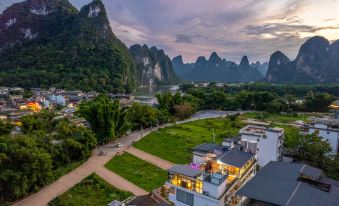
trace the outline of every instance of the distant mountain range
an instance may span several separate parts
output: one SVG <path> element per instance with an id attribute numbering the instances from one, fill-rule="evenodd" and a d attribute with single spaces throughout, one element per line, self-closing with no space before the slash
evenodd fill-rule
<path id="1" fill-rule="evenodd" d="M 129 51 L 133 58 L 136 66 L 136 74 L 138 85 L 148 86 L 156 84 L 174 84 L 180 82 L 179 78 L 178 78 L 173 70 L 171 59 L 165 54 L 163 50 L 160 50 L 155 47 L 150 48 L 146 45 L 141 46 L 137 44 L 130 47 Z"/>
<path id="2" fill-rule="evenodd" d="M 195 63 L 184 64 L 181 56 L 174 57 L 172 61 L 174 70 L 178 76 L 184 80 L 193 81 L 204 81 L 227 82 L 245 82 L 258 81 L 264 79 L 266 72 L 268 64 L 267 63 L 261 64 L 259 61 L 254 64 L 250 64 L 247 55 L 243 57 L 239 65 L 231 61 L 227 61 L 226 59 L 222 59 L 216 52 L 213 52 L 208 60 L 203 56 L 200 56 Z"/>
<path id="3" fill-rule="evenodd" d="M 316 36 L 309 39 L 302 45 L 296 58 L 292 61 L 281 52 L 278 51 L 271 55 L 268 70 L 266 77 L 266 82 L 277 83 L 339 83 L 339 39 L 331 44 L 325 37 Z"/>
<path id="4" fill-rule="evenodd" d="M 339 83 L 339 40 L 331 44 L 327 39 L 317 36 L 310 39 L 301 46 L 299 53 L 295 60 L 291 61 L 281 52 L 277 51 L 271 56 L 269 64 L 257 62 L 250 64 L 247 55 L 243 57 L 239 65 L 234 62 L 221 58 L 216 52 L 212 53 L 208 60 L 202 56 L 197 59 L 195 63 L 184 64 L 182 56 L 178 56 L 170 60 L 163 50 L 153 47 L 134 45 L 128 49 L 112 32 L 105 8 L 101 0 L 94 0 L 79 11 L 67 0 L 27 0 L 12 5 L 0 14 L 0 86 L 18 86 L 26 88 L 35 87 L 53 87 L 69 89 L 93 90 L 105 92 L 133 92 L 137 85 L 166 84 L 178 83 L 180 79 L 190 81 L 239 82 L 264 81 L 273 83 Z"/>

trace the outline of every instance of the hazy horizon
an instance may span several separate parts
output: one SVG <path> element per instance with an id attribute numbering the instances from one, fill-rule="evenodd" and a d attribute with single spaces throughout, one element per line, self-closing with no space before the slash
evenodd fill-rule
<path id="1" fill-rule="evenodd" d="M 194 62 L 198 56 L 204 56 L 208 58 L 213 51 L 217 52 L 221 57 L 234 61 L 239 62 L 243 55 L 247 55 L 251 63 L 260 60 L 261 62 L 268 61 L 271 54 L 277 50 L 281 51 L 293 60 L 296 56 L 300 46 L 306 39 L 316 35 L 324 36 L 331 41 L 339 39 L 339 14 L 336 10 L 339 6 L 339 0 L 326 0 L 322 1 L 310 0 L 287 0 L 283 1 L 265 0 L 258 1 L 252 0 L 245 0 L 240 2 L 235 0 L 216 0 L 212 2 L 208 0 L 202 0 L 198 2 L 194 0 L 161 0 L 157 1 L 147 0 L 140 1 L 134 0 L 103 0 L 107 10 L 113 32 L 125 43 L 129 46 L 133 44 L 145 44 L 163 49 L 172 58 L 178 55 L 182 55 L 185 62 Z M 0 4 L 0 12 L 13 3 L 23 0 L 3 0 Z M 69 0 L 78 8 L 92 1 L 90 0 Z"/>

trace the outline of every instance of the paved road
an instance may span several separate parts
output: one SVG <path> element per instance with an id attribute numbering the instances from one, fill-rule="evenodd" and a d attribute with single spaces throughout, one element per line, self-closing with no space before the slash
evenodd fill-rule
<path id="1" fill-rule="evenodd" d="M 125 151 L 137 157 L 158 167 L 162 169 L 167 170 L 175 165 L 175 164 L 163 159 L 153 155 L 145 152 L 136 148 L 132 147 L 130 147 Z"/>
<path id="2" fill-rule="evenodd" d="M 118 153 L 121 153 L 127 149 L 127 147 L 117 148 L 115 146 L 117 142 L 121 143 L 124 145 L 131 145 L 156 129 L 170 126 L 173 124 L 167 124 L 156 128 L 143 130 L 143 132 L 137 131 L 123 137 L 104 146 L 96 148 L 93 152 L 93 154 L 84 164 L 67 174 L 63 176 L 51 184 L 45 187 L 35 194 L 31 195 L 20 201 L 16 202 L 13 206 L 45 206 L 52 200 L 65 192 L 71 188 L 89 175 L 94 172 L 98 172 L 102 178 L 117 188 L 130 191 L 136 195 L 142 195 L 145 191 L 110 171 L 104 169 L 104 165 L 113 157 Z M 213 118 L 224 116 L 233 112 L 218 113 L 220 112 L 201 111 L 188 120 L 183 121 L 179 121 L 175 124 L 180 124 L 193 121 L 200 119 Z M 142 157 L 152 162 L 153 157 L 142 155 L 140 158 Z M 168 168 L 170 163 L 161 164 L 161 167 Z M 105 152 L 106 156 L 99 156 L 99 151 Z"/>

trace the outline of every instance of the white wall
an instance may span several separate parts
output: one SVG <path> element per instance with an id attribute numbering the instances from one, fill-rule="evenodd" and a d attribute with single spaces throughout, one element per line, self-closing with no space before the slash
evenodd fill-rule
<path id="1" fill-rule="evenodd" d="M 209 196 L 213 197 L 217 199 L 223 194 L 225 193 L 226 189 L 226 180 L 220 185 L 219 186 L 208 182 L 205 182 L 204 180 L 203 185 L 203 191 L 205 191 L 209 192 Z"/>
<path id="2" fill-rule="evenodd" d="M 266 165 L 268 162 L 273 161 L 277 161 L 280 155 L 279 148 L 280 143 L 279 142 L 279 134 L 274 132 L 268 132 L 267 130 L 266 134 L 267 138 L 264 138 L 257 136 L 245 134 L 241 134 L 241 138 L 242 140 L 246 140 L 250 142 L 255 141 L 257 142 L 257 147 L 259 150 L 256 151 L 257 155 L 258 165 L 262 167 Z M 258 141 L 259 138 L 259 142 L 256 141 Z"/>
<path id="3" fill-rule="evenodd" d="M 205 161 L 205 157 L 200 156 L 195 154 L 193 154 L 193 161 L 191 161 L 195 164 L 199 164 L 200 165 L 204 163 Z"/>
<path id="4" fill-rule="evenodd" d="M 199 196 L 197 194 L 194 198 L 194 206 L 222 206 L 224 205 L 222 200 L 218 201 L 219 200 L 213 200 L 206 198 L 202 197 L 204 196 Z"/>
<path id="5" fill-rule="evenodd" d="M 322 137 L 323 137 L 323 139 L 328 141 L 332 149 L 332 154 L 337 154 L 338 143 L 338 139 L 339 133 L 335 131 L 324 130 L 320 129 L 319 132 L 319 136 Z M 324 128 L 324 125 L 319 124 L 315 124 L 316 128 Z M 315 133 L 315 129 L 311 128 L 310 129 L 308 133 L 311 134 Z"/>
<path id="6" fill-rule="evenodd" d="M 179 189 L 188 192 L 189 192 L 194 195 L 194 206 L 224 206 L 222 198 L 221 200 L 218 200 L 210 197 L 187 190 L 183 188 L 181 188 Z M 186 204 L 176 200 L 176 196 L 172 194 L 169 194 L 169 201 L 173 203 L 174 203 L 175 206 L 189 206 Z"/>

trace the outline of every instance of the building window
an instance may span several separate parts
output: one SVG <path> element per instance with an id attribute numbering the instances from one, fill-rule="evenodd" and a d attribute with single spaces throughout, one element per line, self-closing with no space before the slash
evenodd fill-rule
<path id="1" fill-rule="evenodd" d="M 191 194 L 187 192 L 183 191 L 179 189 L 177 189 L 177 191 L 176 200 L 178 201 L 186 204 L 192 206 L 194 205 L 194 198 L 193 194 Z"/>
<path id="2" fill-rule="evenodd" d="M 169 174 L 169 180 L 171 183 L 171 184 L 191 190 L 197 192 L 201 194 L 202 192 L 203 184 L 201 180 L 195 179 L 190 178 L 179 174 Z"/>

